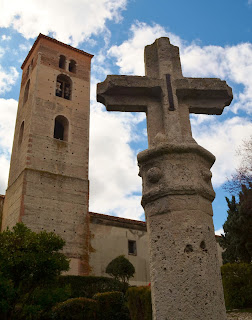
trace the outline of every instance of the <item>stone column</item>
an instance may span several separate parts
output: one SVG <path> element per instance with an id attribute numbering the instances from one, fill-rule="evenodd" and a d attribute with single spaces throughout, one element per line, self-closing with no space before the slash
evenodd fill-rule
<path id="1" fill-rule="evenodd" d="M 138 162 L 143 183 L 143 191 L 142 204 L 145 210 L 149 240 L 152 300 L 154 320 L 226 320 L 226 313 L 221 282 L 220 268 L 217 256 L 217 250 L 212 217 L 212 202 L 215 196 L 211 183 L 211 174 L 210 169 L 216 159 L 212 154 L 195 143 L 173 144 L 167 143 L 138 153 Z"/>

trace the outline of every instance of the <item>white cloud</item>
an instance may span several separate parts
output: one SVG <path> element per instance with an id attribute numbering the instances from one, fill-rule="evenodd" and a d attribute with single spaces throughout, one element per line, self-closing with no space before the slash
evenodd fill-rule
<path id="1" fill-rule="evenodd" d="M 13 99 L 0 99 L 0 112 L 1 116 L 0 129 L 0 194 L 4 193 L 7 186 L 8 175 L 9 171 L 9 162 L 11 151 L 13 141 L 15 122 L 18 102 Z"/>
<path id="2" fill-rule="evenodd" d="M 20 33 L 27 39 L 36 37 L 40 32 L 45 34 L 52 33 L 58 40 L 71 44 L 75 46 L 79 43 L 90 38 L 91 35 L 96 35 L 106 29 L 105 25 L 107 20 L 113 20 L 117 22 L 121 19 L 121 11 L 125 9 L 127 0 L 68 0 L 64 1 L 56 0 L 52 1 L 48 0 L 41 1 L 25 0 L 27 1 L 13 0 L 1 0 L 0 22 L 0 26 L 5 28 L 12 27 Z"/>
<path id="3" fill-rule="evenodd" d="M 4 33 L 1 37 L 2 42 L 3 41 L 7 41 L 11 40 L 11 36 L 6 36 Z"/>
<path id="4" fill-rule="evenodd" d="M 12 99 L 4 99 L 0 98 L 0 112 L 1 116 L 0 129 L 0 149 L 4 150 L 4 152 L 10 154 L 12 146 L 14 132 L 16 115 L 18 102 L 16 100 Z"/>
<path id="5" fill-rule="evenodd" d="M 151 26 L 145 23 L 136 21 L 136 23 L 132 25 L 130 29 L 131 37 L 118 46 L 114 45 L 108 50 L 108 54 L 112 57 L 117 58 L 116 65 L 120 68 L 119 72 L 122 74 L 127 74 L 144 75 L 144 47 L 154 42 L 156 38 L 165 36 L 170 38 L 171 42 L 176 45 L 181 45 L 181 39 L 177 36 L 171 33 L 166 31 L 163 27 L 157 24 L 154 24 Z"/>
<path id="6" fill-rule="evenodd" d="M 90 211 L 106 213 L 113 213 L 119 216 L 135 219 L 139 219 L 144 212 L 140 205 L 141 200 L 141 196 L 135 195 L 137 193 L 141 193 L 141 180 L 138 176 L 138 168 L 136 160 L 136 155 L 129 145 L 134 137 L 134 127 L 143 120 L 143 116 L 138 114 L 122 113 L 110 113 L 102 111 L 102 106 L 96 103 L 92 108 L 91 118 L 90 151 Z"/>
<path id="7" fill-rule="evenodd" d="M 191 119 L 193 135 L 197 142 L 202 146 L 214 154 L 216 158 L 216 161 L 212 168 L 213 177 L 212 180 L 214 187 L 218 187 L 226 182 L 227 177 L 231 177 L 235 170 L 239 165 L 240 158 L 236 156 L 236 149 L 243 144 L 241 143 L 252 134 L 252 124 L 250 119 L 239 117 L 234 117 L 223 121 L 217 116 L 207 116 L 210 118 L 214 118 L 210 121 L 200 122 L 203 120 L 198 121 L 198 116 L 194 115 Z"/>
<path id="8" fill-rule="evenodd" d="M 4 54 L 5 52 L 5 48 L 4 50 L 1 46 L 0 49 L 0 57 L 1 59 Z"/>
<path id="9" fill-rule="evenodd" d="M 0 155 L 0 194 L 5 194 L 5 192 L 7 185 L 8 178 L 9 172 L 9 161 L 4 155 Z"/>
<path id="10" fill-rule="evenodd" d="M 19 50 L 22 51 L 26 52 L 26 53 L 30 51 L 28 50 L 30 50 L 32 46 L 29 44 L 25 44 L 23 43 L 19 45 Z"/>
<path id="11" fill-rule="evenodd" d="M 11 90 L 12 87 L 15 83 L 18 77 L 18 72 L 15 67 L 10 67 L 8 71 L 4 70 L 0 65 L 0 94 L 2 94 L 6 92 Z"/>
<path id="12" fill-rule="evenodd" d="M 219 235 L 220 236 L 222 234 L 224 234 L 224 232 L 223 228 L 221 228 L 215 231 L 215 235 Z"/>

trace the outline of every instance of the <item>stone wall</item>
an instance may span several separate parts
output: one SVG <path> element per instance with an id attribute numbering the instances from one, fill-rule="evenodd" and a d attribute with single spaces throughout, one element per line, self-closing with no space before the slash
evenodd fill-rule
<path id="1" fill-rule="evenodd" d="M 0 229 L 1 231 L 2 216 L 3 211 L 4 199 L 5 198 L 4 195 L 0 195 Z"/>
<path id="2" fill-rule="evenodd" d="M 108 276 L 105 271 L 109 262 L 120 255 L 124 255 L 134 265 L 136 272 L 134 277 L 130 281 L 130 285 L 148 285 L 150 281 L 149 274 L 149 260 L 147 235 L 145 222 L 126 219 L 115 217 L 94 213 L 90 213 L 90 222 L 91 244 L 90 260 L 91 274 L 97 276 Z M 132 241 L 131 245 L 135 243 L 135 253 L 129 253 L 129 241 Z"/>

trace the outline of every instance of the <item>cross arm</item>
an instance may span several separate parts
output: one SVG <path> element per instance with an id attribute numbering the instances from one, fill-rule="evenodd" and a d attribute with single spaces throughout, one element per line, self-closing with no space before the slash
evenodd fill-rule
<path id="1" fill-rule="evenodd" d="M 108 75 L 105 81 L 97 84 L 97 101 L 103 103 L 108 111 L 126 111 L 131 112 L 142 111 L 146 111 L 147 103 L 148 99 L 155 99 L 160 100 L 162 95 L 161 82 L 163 80 L 157 79 L 153 79 L 146 77 L 134 76 Z"/>
<path id="2" fill-rule="evenodd" d="M 218 115 L 222 114 L 224 107 L 229 105 L 233 99 L 232 90 L 227 84 L 226 81 L 223 81 L 217 78 L 184 78 L 180 79 L 175 79 L 176 94 L 178 98 L 179 102 L 187 104 L 189 108 L 190 113 L 210 114 L 214 114 Z"/>

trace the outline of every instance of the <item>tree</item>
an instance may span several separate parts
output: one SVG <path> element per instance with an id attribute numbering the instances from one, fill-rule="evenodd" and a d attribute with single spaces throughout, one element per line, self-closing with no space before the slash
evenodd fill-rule
<path id="1" fill-rule="evenodd" d="M 107 273 L 111 276 L 112 276 L 117 280 L 118 280 L 122 281 L 124 288 L 125 289 L 130 278 L 133 277 L 134 273 L 135 273 L 135 269 L 131 262 L 123 255 L 121 255 L 111 261 L 106 268 L 106 273 Z"/>
<path id="2" fill-rule="evenodd" d="M 249 187 L 252 183 L 252 134 L 249 139 L 243 141 L 242 145 L 237 149 L 236 154 L 239 159 L 240 164 L 236 170 L 236 173 L 232 175 L 232 178 L 224 185 L 224 189 L 228 191 L 232 194 L 236 194 L 238 195 L 241 190 L 243 184 L 247 187 Z"/>
<path id="3" fill-rule="evenodd" d="M 69 268 L 69 262 L 63 253 L 59 252 L 63 248 L 65 241 L 59 236 L 51 232 L 44 231 L 37 233 L 33 232 L 22 223 L 18 223 L 13 228 L 13 230 L 8 229 L 0 233 L 0 273 L 9 287 L 15 289 L 15 297 L 12 301 L 12 313 L 16 304 L 24 305 L 30 298 L 35 290 L 39 287 L 45 286 L 59 276 L 62 271 L 67 271 Z"/>
<path id="4" fill-rule="evenodd" d="M 239 195 L 239 202 L 236 201 L 235 196 L 232 196 L 230 201 L 227 197 L 226 199 L 228 206 L 228 216 L 226 221 L 223 226 L 225 234 L 222 234 L 219 242 L 221 246 L 225 250 L 222 255 L 223 259 L 223 263 L 245 262 L 250 263 L 252 259 L 252 185 L 250 182 L 248 187 L 242 184 L 242 190 Z"/>

